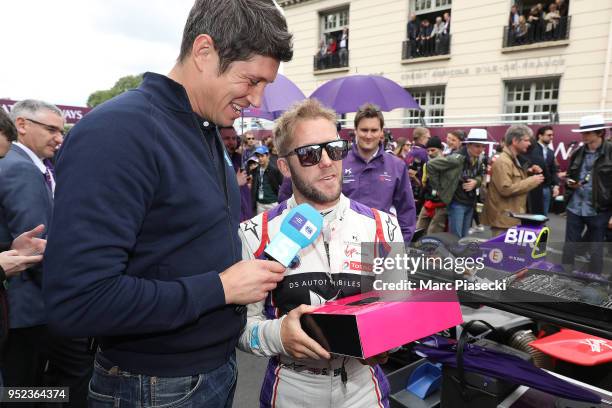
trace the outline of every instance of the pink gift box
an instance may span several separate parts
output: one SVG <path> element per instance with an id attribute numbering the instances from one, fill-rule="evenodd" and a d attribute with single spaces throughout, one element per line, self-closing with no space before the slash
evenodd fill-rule
<path id="1" fill-rule="evenodd" d="M 452 291 L 423 291 L 389 292 L 369 292 L 328 302 L 313 312 L 302 316 L 301 324 L 306 333 L 331 353 L 360 358 L 367 358 L 460 324 L 463 320 L 456 292 Z"/>

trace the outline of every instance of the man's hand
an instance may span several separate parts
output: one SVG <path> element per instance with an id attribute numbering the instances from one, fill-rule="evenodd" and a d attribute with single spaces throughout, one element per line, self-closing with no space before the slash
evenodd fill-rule
<path id="1" fill-rule="evenodd" d="M 467 192 L 474 190 L 477 186 L 477 181 L 474 179 L 468 179 L 467 181 L 462 184 L 463 189 Z"/>
<path id="2" fill-rule="evenodd" d="M 331 358 L 330 354 L 320 345 L 306 334 L 301 327 L 300 318 L 303 314 L 315 310 L 315 306 L 302 305 L 292 310 L 291 310 L 283 320 L 281 326 L 281 338 L 284 349 L 291 357 L 298 359 L 311 359 L 318 360 Z"/>
<path id="3" fill-rule="evenodd" d="M 43 254 L 45 250 L 47 241 L 44 239 L 36 238 L 45 231 L 45 226 L 42 224 L 29 231 L 23 233 L 14 240 L 11 246 L 11 250 L 16 250 L 18 255 L 26 256 Z"/>
<path id="4" fill-rule="evenodd" d="M 608 229 L 612 229 L 612 218 L 611 216 L 608 222 Z"/>
<path id="5" fill-rule="evenodd" d="M 552 191 L 552 196 L 553 198 L 557 197 L 560 193 L 560 189 L 558 185 L 554 185 Z"/>
<path id="6" fill-rule="evenodd" d="M 35 255 L 25 256 L 19 255 L 18 250 L 8 250 L 0 253 L 0 265 L 3 269 L 7 277 L 11 277 L 16 275 L 20 272 L 37 263 L 41 262 L 43 257 L 42 255 Z"/>
<path id="7" fill-rule="evenodd" d="M 244 305 L 261 301 L 266 297 L 268 292 L 276 288 L 278 282 L 282 281 L 285 267 L 279 263 L 274 261 L 260 260 L 250 260 L 248 261 L 241 261 L 233 265 L 221 273 L 220 276 L 225 295 L 226 304 L 240 304 Z"/>
<path id="8" fill-rule="evenodd" d="M 536 180 L 538 185 L 544 182 L 544 176 L 541 174 L 534 174 L 536 175 L 529 176 L 528 179 L 532 180 Z"/>
<path id="9" fill-rule="evenodd" d="M 371 366 L 373 367 L 380 364 L 385 364 L 388 360 L 389 356 L 389 352 L 384 352 L 366 359 L 365 360 L 361 359 L 359 360 L 362 364 Z"/>
<path id="10" fill-rule="evenodd" d="M 530 172 L 532 174 L 539 174 L 543 173 L 543 171 L 541 167 L 537 165 L 531 165 L 533 166 L 529 167 L 528 172 Z"/>
<path id="11" fill-rule="evenodd" d="M 574 190 L 579 188 L 580 187 L 580 183 L 576 182 L 576 181 L 571 179 L 567 179 L 567 184 L 566 182 L 567 187 Z"/>
<path id="12" fill-rule="evenodd" d="M 237 173 L 237 181 L 239 186 L 241 187 L 247 184 L 247 173 L 246 171 L 241 169 Z"/>

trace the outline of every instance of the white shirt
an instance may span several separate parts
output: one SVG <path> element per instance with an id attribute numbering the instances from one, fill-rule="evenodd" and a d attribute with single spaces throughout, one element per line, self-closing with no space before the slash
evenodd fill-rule
<path id="1" fill-rule="evenodd" d="M 42 173 L 44 175 L 47 173 L 48 169 L 40 158 L 30 149 L 25 145 L 18 142 L 13 142 L 13 145 L 15 145 L 22 149 L 39 169 Z M 52 193 L 54 193 L 55 187 L 56 185 L 53 174 L 50 170 L 49 172 L 52 188 Z"/>
<path id="2" fill-rule="evenodd" d="M 537 143 L 542 146 L 543 150 L 543 157 L 545 161 L 549 152 L 548 148 L 549 149 L 548 145 L 546 145 L 540 142 Z"/>

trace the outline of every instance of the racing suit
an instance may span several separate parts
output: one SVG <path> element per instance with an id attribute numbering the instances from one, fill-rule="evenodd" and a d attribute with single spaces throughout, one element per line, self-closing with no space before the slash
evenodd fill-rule
<path id="1" fill-rule="evenodd" d="M 324 219 L 323 230 L 314 243 L 301 251 L 285 273 L 285 277 L 264 301 L 248 306 L 247 323 L 239 341 L 239 349 L 261 356 L 271 357 L 267 368 L 260 395 L 260 407 L 313 407 L 356 408 L 388 407 L 389 383 L 379 366 L 372 367 L 363 364 L 356 358 L 332 356 L 330 361 L 296 360 L 289 356 L 284 349 L 280 336 L 281 323 L 287 313 L 301 304 L 320 305 L 326 301 L 370 291 L 368 282 L 373 282 L 372 265 L 361 263 L 362 242 L 371 242 L 382 251 L 393 252 L 389 242 L 403 242 L 402 233 L 395 217 L 363 205 L 341 195 L 339 202 L 334 208 L 322 212 Z M 263 251 L 266 245 L 277 233 L 286 213 L 297 205 L 293 196 L 269 211 L 242 223 L 240 229 L 244 259 L 263 258 Z"/>

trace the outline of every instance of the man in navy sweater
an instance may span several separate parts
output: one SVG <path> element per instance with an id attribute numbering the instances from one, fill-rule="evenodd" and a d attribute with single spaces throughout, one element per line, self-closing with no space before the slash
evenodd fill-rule
<path id="1" fill-rule="evenodd" d="M 231 407 L 236 377 L 235 347 L 246 318 L 244 305 L 262 300 L 283 277 L 284 267 L 272 261 L 242 261 L 239 236 L 240 199 L 235 171 L 218 135 L 217 126 L 230 126 L 249 105 L 259 106 L 265 85 L 275 79 L 280 62 L 292 58 L 292 46 L 285 19 L 270 0 L 197 0 L 187 19 L 178 61 L 168 76 L 146 73 L 142 85 L 96 108 L 76 125 L 66 139 L 57 162 L 56 210 L 49 234 L 43 284 L 51 328 L 64 335 L 96 337 L 98 346 L 89 396 L 91 406 L 130 406 Z"/>

